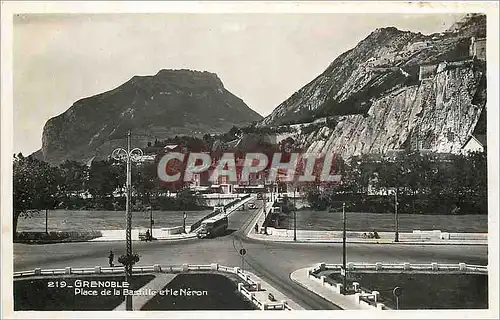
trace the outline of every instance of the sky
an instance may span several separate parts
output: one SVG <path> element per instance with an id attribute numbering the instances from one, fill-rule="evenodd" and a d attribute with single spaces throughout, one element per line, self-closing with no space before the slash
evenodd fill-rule
<path id="1" fill-rule="evenodd" d="M 428 34 L 445 30 L 464 14 L 419 14 L 255 13 L 127 14 L 114 14 L 23 14 L 14 16 L 13 39 L 14 152 L 29 154 L 41 148 L 43 126 L 47 120 L 64 112 L 77 100 L 113 89 L 136 75 L 154 75 L 161 69 L 191 69 L 216 73 L 227 89 L 240 98 L 251 108 L 265 117 L 282 102 L 321 73 L 337 56 L 354 47 L 376 28 L 394 26 L 399 29 Z"/>

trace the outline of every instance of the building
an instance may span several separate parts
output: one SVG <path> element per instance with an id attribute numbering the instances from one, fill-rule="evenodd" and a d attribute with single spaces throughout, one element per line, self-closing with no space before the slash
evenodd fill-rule
<path id="1" fill-rule="evenodd" d="M 164 152 L 186 152 L 186 148 L 181 147 L 183 146 L 177 145 L 166 145 L 164 148 Z"/>
<path id="2" fill-rule="evenodd" d="M 474 134 L 465 142 L 462 148 L 462 153 L 477 152 L 484 152 L 486 148 L 487 142 L 487 138 L 485 134 Z"/>
<path id="3" fill-rule="evenodd" d="M 474 58 L 485 61 L 486 59 L 486 38 L 479 38 L 471 37 L 471 42 L 469 48 L 469 55 Z"/>
<path id="4" fill-rule="evenodd" d="M 140 156 L 135 159 L 134 158 L 135 162 L 136 162 L 140 164 L 151 163 L 155 162 L 156 156 L 157 155 L 143 155 L 141 156 Z"/>
<path id="5" fill-rule="evenodd" d="M 420 81 L 431 78 L 432 77 L 436 74 L 437 69 L 437 65 L 435 64 L 430 64 L 426 65 L 422 65 L 420 66 L 419 75 L 419 79 Z"/>

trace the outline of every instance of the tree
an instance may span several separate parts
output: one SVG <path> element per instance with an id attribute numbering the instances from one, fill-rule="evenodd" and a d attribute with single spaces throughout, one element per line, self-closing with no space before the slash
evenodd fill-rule
<path id="1" fill-rule="evenodd" d="M 74 161 L 68 160 L 59 165 L 60 178 L 59 185 L 60 190 L 64 193 L 65 197 L 78 196 L 81 192 L 85 190 L 86 186 L 87 179 L 88 173 L 87 166 L 81 163 Z"/>
<path id="2" fill-rule="evenodd" d="M 126 170 L 125 168 L 126 164 L 122 162 L 113 162 L 103 160 L 99 161 L 93 161 L 89 171 L 88 190 L 97 205 L 101 206 L 105 205 L 107 199 L 113 196 L 113 192 L 119 187 L 124 187 L 126 180 Z"/>
<path id="3" fill-rule="evenodd" d="M 34 158 L 33 156 L 25 157 L 20 153 L 13 158 L 13 233 L 15 238 L 17 230 L 18 219 L 21 217 L 30 217 L 41 210 L 54 208 L 58 203 L 60 195 L 58 185 L 58 172 L 57 168 L 51 166 L 47 163 Z"/>
<path id="4" fill-rule="evenodd" d="M 138 195 L 140 199 L 141 198 L 143 203 L 148 203 L 149 206 L 151 206 L 151 197 L 156 195 L 158 191 L 158 186 L 157 167 L 156 163 L 152 162 L 153 163 L 145 163 L 139 166 L 134 170 L 132 170 L 132 184 Z"/>
<path id="5" fill-rule="evenodd" d="M 181 210 L 190 210 L 197 209 L 201 206 L 205 206 L 204 199 L 190 191 L 188 188 L 185 188 L 177 192 L 175 202 L 176 202 L 176 206 Z"/>

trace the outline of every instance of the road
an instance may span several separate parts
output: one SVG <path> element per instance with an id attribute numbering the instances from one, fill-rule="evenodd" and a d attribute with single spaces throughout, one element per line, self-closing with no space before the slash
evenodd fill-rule
<path id="1" fill-rule="evenodd" d="M 298 269 L 321 262 L 334 263 L 341 263 L 342 255 L 342 244 L 277 243 L 254 240 L 246 238 L 243 232 L 257 212 L 257 210 L 233 212 L 229 218 L 229 231 L 227 235 L 213 239 L 197 239 L 173 242 L 133 242 L 133 251 L 141 255 L 140 265 L 160 264 L 165 265 L 178 265 L 183 263 L 204 264 L 215 262 L 229 266 L 241 266 L 241 258 L 238 254 L 239 249 L 243 247 L 248 251 L 245 257 L 244 268 L 250 270 L 274 286 L 306 309 L 317 310 L 338 309 L 338 307 L 294 283 L 290 278 L 290 273 Z M 486 265 L 488 260 L 487 246 L 402 245 L 348 244 L 347 249 L 347 262 L 393 262 L 428 263 L 432 262 L 447 263 L 464 263 Z M 90 267 L 107 265 L 109 249 L 115 252 L 115 259 L 125 251 L 125 242 L 84 242 L 38 245 L 14 244 L 14 271 L 32 269 L 36 267 L 47 268 L 62 268 L 67 266 Z"/>

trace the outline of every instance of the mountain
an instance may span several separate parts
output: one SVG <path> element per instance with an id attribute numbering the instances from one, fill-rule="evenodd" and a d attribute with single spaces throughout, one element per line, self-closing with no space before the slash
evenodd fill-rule
<path id="1" fill-rule="evenodd" d="M 136 76 L 113 90 L 77 101 L 66 112 L 47 121 L 43 130 L 41 155 L 44 160 L 56 164 L 68 159 L 80 161 L 86 161 L 95 156 L 99 158 L 107 157 L 115 147 L 126 147 L 126 137 L 128 130 L 132 130 L 132 147 L 143 147 L 149 142 L 177 135 L 192 135 L 201 136 L 206 133 L 226 132 L 234 125 L 244 125 L 263 118 L 251 109 L 240 99 L 227 90 L 217 75 L 213 73 L 187 70 L 160 70 L 155 76 Z"/>
<path id="2" fill-rule="evenodd" d="M 477 127 L 485 131 L 486 79 L 485 54 L 479 51 L 485 46 L 486 26 L 486 16 L 478 14 L 468 14 L 448 30 L 430 35 L 399 30 L 393 27 L 376 29 L 355 47 L 336 58 L 325 71 L 282 103 L 268 116 L 259 122 L 258 126 L 275 126 L 315 122 L 316 130 L 308 130 L 297 137 L 309 152 L 334 152 L 347 157 L 367 153 L 382 153 L 388 150 L 411 148 L 428 149 L 441 152 L 457 152 Z M 476 55 L 470 45 L 474 41 Z M 322 125 L 328 118 L 330 125 Z"/>

